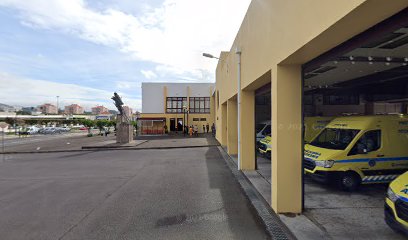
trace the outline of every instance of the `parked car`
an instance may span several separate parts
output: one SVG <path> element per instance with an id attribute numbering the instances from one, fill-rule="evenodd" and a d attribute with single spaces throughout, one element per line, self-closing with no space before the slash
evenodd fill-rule
<path id="1" fill-rule="evenodd" d="M 40 128 L 39 128 L 35 126 L 30 126 L 32 127 L 28 127 L 26 131 L 29 135 L 33 135 L 39 133 Z"/>

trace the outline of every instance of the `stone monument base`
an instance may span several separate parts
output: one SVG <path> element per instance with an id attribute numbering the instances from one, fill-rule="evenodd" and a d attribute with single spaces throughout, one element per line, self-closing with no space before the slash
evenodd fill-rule
<path id="1" fill-rule="evenodd" d="M 116 138 L 116 142 L 119 143 L 124 144 L 132 142 L 134 140 L 133 135 L 134 129 L 132 125 L 123 119 L 122 115 L 117 115 L 117 125 Z"/>
<path id="2" fill-rule="evenodd" d="M 129 143 L 133 141 L 133 126 L 129 124 L 127 124 L 121 123 L 123 124 L 119 124 L 117 128 L 116 138 L 116 142 L 124 144 L 125 143 Z"/>

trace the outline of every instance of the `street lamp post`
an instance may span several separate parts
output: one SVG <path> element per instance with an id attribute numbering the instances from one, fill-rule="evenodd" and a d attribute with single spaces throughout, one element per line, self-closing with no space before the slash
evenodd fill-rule
<path id="1" fill-rule="evenodd" d="M 0 122 L 0 127 L 2 130 L 2 162 L 6 161 L 5 160 L 5 146 L 4 142 L 5 128 L 9 125 L 5 122 Z"/>
<path id="2" fill-rule="evenodd" d="M 237 117 L 237 123 L 238 127 L 237 129 L 237 133 L 238 143 L 237 141 L 238 147 L 238 169 L 241 169 L 241 142 L 240 122 L 241 110 L 240 111 L 241 105 L 241 50 L 238 46 L 235 51 L 236 54 L 238 58 L 237 67 Z M 205 57 L 218 59 L 219 60 L 220 59 L 208 53 L 203 53 L 204 58 Z"/>
<path id="3" fill-rule="evenodd" d="M 210 58 L 214 58 L 219 60 L 219 58 L 212 55 L 213 54 L 206 53 L 201 54 L 205 57 Z"/>
<path id="4" fill-rule="evenodd" d="M 186 134 L 186 108 L 187 108 L 184 104 L 183 109 L 183 131 L 185 137 Z"/>
<path id="5" fill-rule="evenodd" d="M 59 113 L 59 96 L 56 96 L 57 100 L 57 116 Z"/>

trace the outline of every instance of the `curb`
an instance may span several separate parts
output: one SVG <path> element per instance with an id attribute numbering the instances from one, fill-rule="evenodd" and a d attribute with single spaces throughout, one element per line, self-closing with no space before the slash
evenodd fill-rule
<path id="1" fill-rule="evenodd" d="M 110 146 L 106 145 L 94 146 L 90 145 L 86 146 L 82 146 L 81 149 L 103 149 L 107 148 L 111 149 L 128 148 L 136 147 L 149 141 L 147 140 L 138 140 L 141 141 L 141 142 L 135 145 L 129 146 L 112 145 Z"/>
<path id="2" fill-rule="evenodd" d="M 8 152 L 0 153 L 0 155 L 5 154 L 23 154 L 44 153 L 59 153 L 80 152 L 92 152 L 101 151 L 122 150 L 151 150 L 170 149 L 174 149 L 193 148 L 214 147 L 220 145 L 214 144 L 210 145 L 206 145 L 188 146 L 165 147 L 143 147 L 145 148 L 139 147 L 128 147 L 122 148 L 124 147 L 118 148 L 113 148 L 109 147 L 101 148 L 80 149 L 66 150 L 57 150 L 41 151 L 37 151 L 17 152 Z"/>
<path id="3" fill-rule="evenodd" d="M 258 215 L 267 232 L 271 237 L 272 239 L 281 240 L 295 240 L 296 238 L 293 234 L 287 227 L 279 218 L 277 214 L 273 211 L 269 205 L 263 198 L 242 172 L 237 169 L 237 167 L 233 161 L 223 148 L 219 146 L 218 149 L 222 157 L 240 185 L 241 189 L 246 197 L 250 202 L 252 206 Z"/>

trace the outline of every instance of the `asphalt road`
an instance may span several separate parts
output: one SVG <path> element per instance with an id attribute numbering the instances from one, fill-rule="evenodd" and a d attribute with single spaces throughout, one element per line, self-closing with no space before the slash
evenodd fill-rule
<path id="1" fill-rule="evenodd" d="M 88 152 L 25 154 L 7 155 L 6 161 L 0 163 L 0 239 L 99 239 L 261 239 L 267 239 L 267 234 L 250 208 L 237 183 L 215 146 L 202 148 L 161 150 L 135 150 Z"/>
<path id="2" fill-rule="evenodd" d="M 8 139 L 5 142 L 5 152 L 32 152 L 51 151 L 76 150 L 80 150 L 83 146 L 101 143 L 105 141 L 113 141 L 117 138 L 112 133 L 107 137 L 97 135 L 98 132 L 94 131 L 94 137 L 86 137 L 87 133 L 72 133 L 49 135 L 35 135 L 31 137 L 23 138 Z"/>

